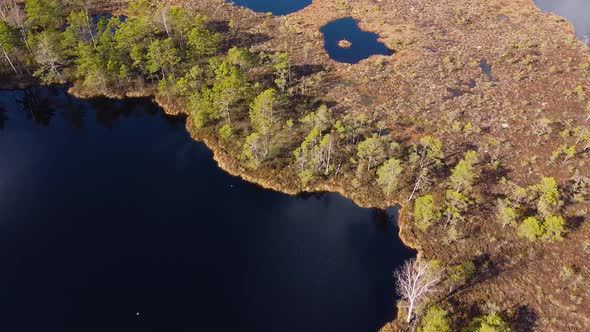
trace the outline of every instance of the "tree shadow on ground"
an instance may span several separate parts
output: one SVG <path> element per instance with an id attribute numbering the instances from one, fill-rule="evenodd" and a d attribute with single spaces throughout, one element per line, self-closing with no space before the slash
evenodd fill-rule
<path id="1" fill-rule="evenodd" d="M 235 46 L 239 47 L 243 47 L 247 48 L 253 46 L 264 43 L 272 39 L 270 36 L 262 33 L 238 32 L 232 36 L 232 38 L 226 43 L 232 47 L 227 47 L 228 49 Z"/>
<path id="2" fill-rule="evenodd" d="M 514 314 L 508 318 L 508 322 L 510 326 L 514 332 L 532 332 L 536 331 L 536 328 L 538 317 L 537 313 L 527 305 L 520 305 L 514 310 Z"/>
<path id="3" fill-rule="evenodd" d="M 229 21 L 223 20 L 208 21 L 207 27 L 209 30 L 217 32 L 225 36 L 229 36 L 223 43 L 220 49 L 220 53 L 225 53 L 234 46 L 246 48 L 266 42 L 272 39 L 269 35 L 261 33 L 254 33 L 242 31 L 233 31 L 230 27 Z"/>
<path id="4" fill-rule="evenodd" d="M 575 231 L 579 229 L 584 222 L 585 221 L 585 217 L 583 216 L 574 216 L 576 217 L 571 217 L 566 219 L 566 229 L 569 231 Z"/>
<path id="5" fill-rule="evenodd" d="M 325 67 L 322 65 L 309 64 L 307 65 L 302 65 L 292 66 L 291 69 L 292 74 L 294 79 L 296 79 L 315 74 L 325 70 Z"/>

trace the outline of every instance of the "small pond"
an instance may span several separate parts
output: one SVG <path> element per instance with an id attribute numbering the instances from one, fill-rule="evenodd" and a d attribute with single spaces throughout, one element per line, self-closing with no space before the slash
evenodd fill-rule
<path id="1" fill-rule="evenodd" d="M 329 56 L 336 61 L 354 64 L 373 55 L 390 55 L 394 52 L 389 49 L 382 43 L 378 41 L 379 36 L 375 33 L 363 31 L 359 27 L 357 22 L 352 18 L 348 17 L 332 21 L 320 29 L 323 34 L 325 42 L 325 48 Z"/>
<path id="2" fill-rule="evenodd" d="M 382 211 L 360 208 L 336 193 L 295 197 L 263 189 L 229 175 L 218 168 L 204 145 L 192 140 L 185 130 L 183 117 L 169 117 L 147 99 L 109 100 L 80 100 L 67 95 L 63 88 L 39 88 L 0 94 L 0 330 L 25 332 L 52 331 L 68 332 L 139 331 L 219 331 L 346 332 L 375 331 L 394 317 L 396 296 L 391 271 L 413 254 L 398 240 L 394 211 L 388 216 Z"/>
<path id="3" fill-rule="evenodd" d="M 533 0 L 536 5 L 544 12 L 551 12 L 563 17 L 573 24 L 578 37 L 583 40 L 586 38 L 590 37 L 590 20 L 589 16 L 590 12 L 590 1 L 586 0 Z"/>
<path id="4" fill-rule="evenodd" d="M 232 0 L 227 1 L 235 5 L 242 6 L 250 9 L 256 12 L 269 12 L 275 15 L 286 15 L 303 9 L 311 4 L 313 0 Z"/>

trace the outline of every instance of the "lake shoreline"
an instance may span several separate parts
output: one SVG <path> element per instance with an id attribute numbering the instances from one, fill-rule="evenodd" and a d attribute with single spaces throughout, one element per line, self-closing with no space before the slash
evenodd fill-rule
<path id="1" fill-rule="evenodd" d="M 407 214 L 409 207 L 406 200 L 392 201 L 388 204 L 374 202 L 361 195 L 352 193 L 347 190 L 341 185 L 333 183 L 320 183 L 310 187 L 301 188 L 292 186 L 288 187 L 284 186 L 279 179 L 272 177 L 259 177 L 250 169 L 246 168 L 229 155 L 215 135 L 200 134 L 191 124 L 191 119 L 188 112 L 177 107 L 168 105 L 154 96 L 154 92 L 142 90 L 125 92 L 124 94 L 89 94 L 74 88 L 69 88 L 68 93 L 77 98 L 86 99 L 101 97 L 117 99 L 132 98 L 151 98 L 166 114 L 176 116 L 182 114 L 187 115 L 186 130 L 194 140 L 201 142 L 212 151 L 214 160 L 220 168 L 229 174 L 240 178 L 263 188 L 294 196 L 306 193 L 320 193 L 324 192 L 337 193 L 348 199 L 352 200 L 356 205 L 362 208 L 375 208 L 384 210 L 393 206 L 399 206 L 397 225 L 399 229 L 398 236 L 401 242 L 410 249 L 415 250 L 420 258 L 420 244 L 408 236 L 410 218 Z M 397 322 L 403 321 L 405 314 L 398 302 L 397 316 L 393 323 L 387 323 L 386 327 L 392 329 L 399 326 Z"/>
<path id="2" fill-rule="evenodd" d="M 329 193 L 292 196 L 259 187 L 229 174 L 221 169 L 204 143 L 196 141 L 185 131 L 185 115 L 169 116 L 149 98 L 112 98 L 80 99 L 68 94 L 66 86 L 42 86 L 2 92 L 0 98 L 0 150 L 6 158 L 0 176 L 3 193 L 1 217 L 3 223 L 2 242 L 6 252 L 1 261 L 6 271 L 0 279 L 9 289 L 0 303 L 6 315 L 3 325 L 9 330 L 34 331 L 48 324 L 65 332 L 88 329 L 103 330 L 126 331 L 137 329 L 229 331 L 238 325 L 244 331 L 274 330 L 278 325 L 288 332 L 337 330 L 351 332 L 376 330 L 392 319 L 397 298 L 390 279 L 391 269 L 414 255 L 397 237 L 390 218 L 396 214 L 361 208 L 342 195 Z M 37 320 L 26 319 L 29 312 L 37 312 Z M 342 312 L 357 313 L 342 318 Z"/>
<path id="3" fill-rule="evenodd" d="M 539 301 L 537 284 L 554 291 L 559 278 L 555 273 L 565 267 L 575 266 L 585 253 L 574 251 L 572 243 L 584 242 L 589 230 L 586 222 L 571 231 L 563 243 L 530 243 L 518 237 L 514 227 L 497 227 L 495 198 L 505 196 L 502 179 L 527 187 L 537 184 L 541 176 L 553 176 L 559 181 L 563 193 L 575 172 L 586 174 L 583 154 L 563 166 L 544 162 L 562 145 L 573 144 L 571 123 L 585 123 L 586 91 L 590 90 L 584 65 L 589 54 L 588 47 L 575 38 L 572 25 L 554 15 L 544 14 L 529 0 L 514 1 L 495 0 L 490 3 L 470 3 L 458 0 L 439 2 L 429 1 L 411 6 L 399 0 L 377 6 L 368 0 L 342 6 L 328 0 L 314 0 L 312 4 L 299 12 L 277 18 L 220 2 L 212 5 L 204 2 L 191 3 L 197 10 L 232 22 L 252 35 L 272 31 L 270 41 L 250 46 L 257 51 L 279 50 L 284 39 L 295 45 L 309 45 L 311 49 L 310 63 L 327 68 L 323 79 L 308 94 L 317 101 L 335 104 L 333 108 L 350 115 L 366 114 L 383 117 L 384 128 L 394 131 L 396 139 L 410 146 L 426 135 L 438 137 L 449 147 L 441 177 L 433 179 L 431 191 L 437 201 L 443 201 L 448 185 L 446 178 L 465 152 L 471 149 L 479 151 L 484 161 L 477 166 L 482 176 L 473 196 L 474 204 L 466 221 L 458 226 L 459 233 L 450 234 L 448 227 L 439 225 L 429 232 L 420 231 L 412 221 L 408 189 L 412 182 L 412 174 L 406 176 L 401 193 L 386 198 L 373 180 L 357 185 L 354 178 L 356 163 L 332 177 L 321 177 L 307 185 L 302 185 L 291 165 L 292 154 L 278 156 L 271 164 L 256 170 L 244 166 L 237 153 L 239 148 L 219 139 L 217 124 L 205 129 L 196 129 L 189 111 L 182 106 L 168 104 L 151 85 L 124 93 L 94 93 L 76 85 L 69 91 L 76 97 L 87 98 L 102 96 L 111 98 L 150 97 L 169 114 L 187 113 L 186 129 L 194 139 L 204 142 L 213 152 L 215 161 L 228 173 L 266 188 L 293 195 L 305 192 L 337 192 L 363 207 L 385 208 L 400 204 L 399 237 L 408 246 L 418 251 L 418 256 L 438 260 L 449 270 L 467 260 L 476 262 L 481 273 L 480 279 L 451 294 L 438 294 L 438 300 L 455 301 L 449 307 L 457 322 L 469 321 L 467 312 L 477 303 L 481 308 L 489 302 L 508 319 L 518 323 L 520 306 L 537 313 L 539 329 L 565 330 L 583 326 L 588 307 L 580 306 L 578 315 L 566 310 L 571 300 L 561 292 L 551 294 L 552 301 Z M 372 56 L 354 65 L 335 62 L 325 53 L 320 28 L 328 23 L 343 16 L 358 19 L 361 29 L 377 33 L 384 44 L 397 53 L 393 56 Z M 577 219 L 588 206 L 587 200 L 561 208 L 568 219 Z M 302 50 L 296 49 L 293 56 L 293 65 L 306 63 Z M 403 327 L 403 310 L 398 310 L 398 319 L 384 331 Z M 547 119 L 550 128 L 537 135 L 537 119 Z M 565 262 L 550 256 L 551 251 L 568 258 Z M 541 270 L 546 279 L 532 283 Z M 502 272 L 495 276 L 489 266 L 497 266 Z"/>

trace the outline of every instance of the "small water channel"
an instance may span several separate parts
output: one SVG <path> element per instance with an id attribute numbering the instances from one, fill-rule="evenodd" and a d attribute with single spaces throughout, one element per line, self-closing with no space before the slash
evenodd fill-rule
<path id="1" fill-rule="evenodd" d="M 586 0 L 533 0 L 536 5 L 544 12 L 551 12 L 563 17 L 573 24 L 576 34 L 580 39 L 588 41 L 588 37 L 590 37 L 590 21 L 589 17 L 590 9 L 590 1 Z"/>
<path id="2" fill-rule="evenodd" d="M 334 20 L 320 29 L 323 34 L 325 42 L 325 48 L 329 56 L 333 59 L 339 62 L 355 64 L 373 55 L 390 55 L 394 53 L 382 43 L 378 41 L 379 35 L 374 33 L 361 30 L 357 21 L 350 17 Z"/>
<path id="3" fill-rule="evenodd" d="M 286 15 L 303 9 L 311 4 L 313 0 L 227 0 L 235 5 L 242 6 L 250 9 L 255 12 L 262 12 L 264 13 L 269 12 L 275 15 Z"/>
<path id="4" fill-rule="evenodd" d="M 67 95 L 62 88 L 37 88 L 24 91 L 0 92 L 0 325 L 1 331 L 126 331 L 219 331 L 346 332 L 375 331 L 394 317 L 396 296 L 391 271 L 413 254 L 397 238 L 394 212 L 389 216 L 379 210 L 363 209 L 337 194 L 309 195 L 305 197 L 294 197 L 263 189 L 227 174 L 217 167 L 206 147 L 190 138 L 185 129 L 183 117 L 168 117 L 147 99 L 109 100 L 80 100 Z"/>

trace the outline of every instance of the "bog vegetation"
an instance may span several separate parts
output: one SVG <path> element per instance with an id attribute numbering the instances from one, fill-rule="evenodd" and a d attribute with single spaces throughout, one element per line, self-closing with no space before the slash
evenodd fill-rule
<path id="1" fill-rule="evenodd" d="M 0 45 L 3 75 L 15 80 L 33 77 L 45 84 L 68 83 L 88 95 L 122 95 L 139 91 L 154 95 L 165 107 L 189 114 L 190 130 L 213 139 L 245 171 L 254 174 L 282 174 L 283 185 L 305 190 L 321 183 L 344 183 L 349 190 L 387 202 L 405 202 L 415 226 L 414 233 L 439 239 L 447 245 L 459 243 L 474 226 L 473 220 L 484 213 L 497 221 L 497 226 L 527 245 L 550 245 L 567 240 L 568 205 L 586 199 L 590 179 L 577 173 L 561 186 L 554 177 L 539 175 L 535 185 L 521 186 L 504 176 L 504 162 L 500 156 L 501 143 L 492 139 L 476 145 L 454 147 L 432 133 L 404 140 L 386 127 L 383 112 L 342 112 L 323 101 L 316 91 L 329 68 L 309 69 L 305 60 L 295 63 L 287 48 L 256 51 L 241 41 L 231 22 L 223 26 L 205 16 L 177 6 L 154 5 L 147 0 L 136 0 L 130 3 L 125 16 L 91 15 L 86 0 L 27 0 L 24 6 L 9 0 L 0 5 Z M 489 261 L 469 260 L 450 262 L 411 262 L 400 275 L 397 286 L 407 291 L 408 322 L 414 320 L 419 331 L 509 331 L 499 307 L 465 321 L 454 320 L 446 309 L 434 302 L 468 286 L 489 270 Z M 552 153 L 550 164 L 565 165 L 590 150 L 590 130 L 571 126 L 560 133 L 565 143 Z M 546 139 L 552 130 L 552 121 L 540 118 L 532 131 L 541 139 Z M 469 123 L 463 125 L 454 120 L 451 130 L 468 136 L 481 130 Z M 416 277 L 425 288 L 417 291 L 403 285 Z M 568 92 L 568 98 L 585 98 L 581 87 Z M 450 58 L 445 59 L 444 68 L 462 65 Z M 490 186 L 500 187 L 502 192 L 490 194 Z M 396 119 L 403 124 L 416 119 Z M 460 24 L 468 24 L 469 20 L 460 19 Z"/>

